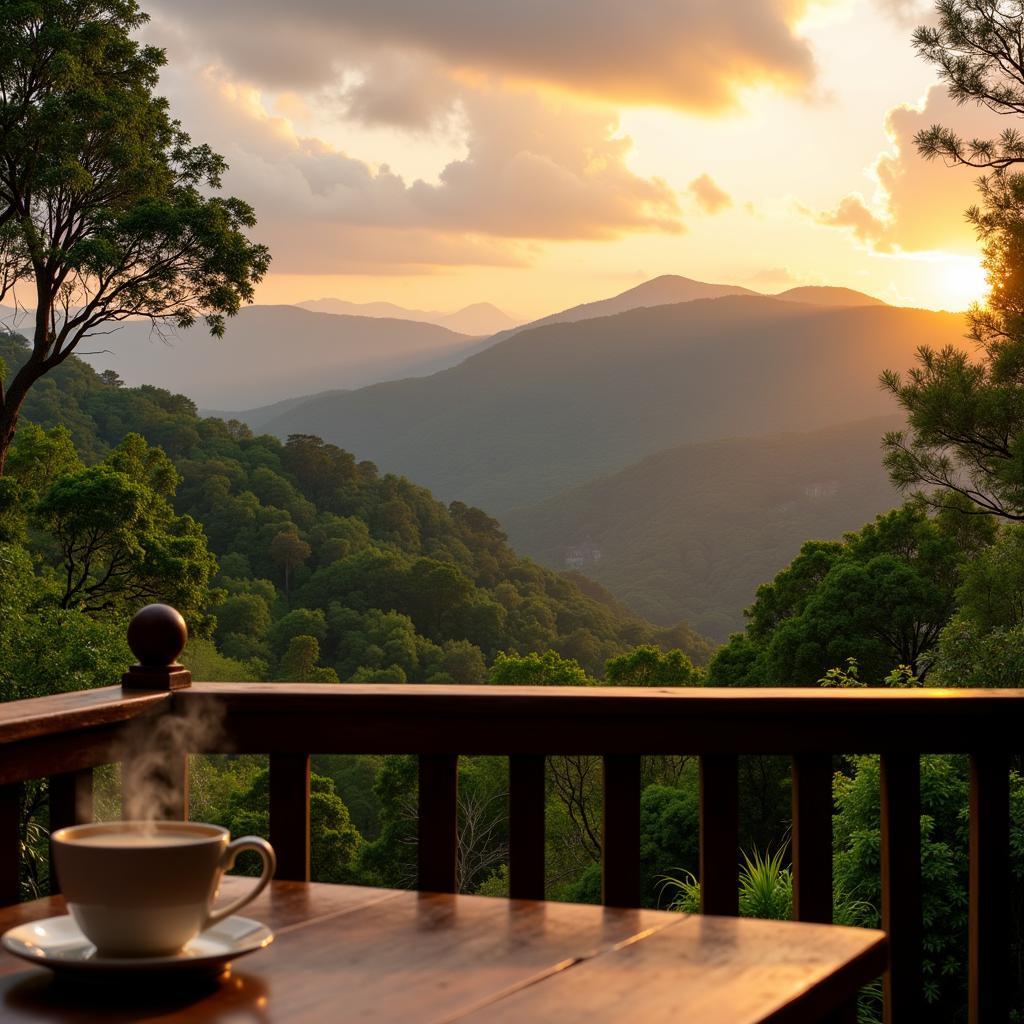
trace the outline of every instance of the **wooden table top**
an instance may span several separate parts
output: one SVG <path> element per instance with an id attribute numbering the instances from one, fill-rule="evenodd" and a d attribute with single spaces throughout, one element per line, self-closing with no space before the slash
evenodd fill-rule
<path id="1" fill-rule="evenodd" d="M 882 973 L 887 955 L 882 932 L 810 924 L 770 922 L 555 903 L 418 893 L 334 885 L 276 882 L 242 913 L 271 925 L 277 937 L 271 946 L 239 961 L 228 978 L 194 987 L 174 977 L 162 993 L 151 982 L 139 991 L 111 983 L 57 981 L 51 973 L 0 951 L 0 1018 L 5 1022 L 211 1022 L 422 1022 L 616 1022 L 728 1024 L 820 1021 L 847 1006 L 859 988 Z M 65 912 L 61 898 L 55 897 L 0 909 L 0 929 Z M 222 894 L 237 894 L 251 879 L 227 878 Z"/>

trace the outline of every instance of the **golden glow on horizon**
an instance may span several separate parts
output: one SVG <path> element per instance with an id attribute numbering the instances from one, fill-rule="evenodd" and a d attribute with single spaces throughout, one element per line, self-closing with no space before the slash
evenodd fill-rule
<path id="1" fill-rule="evenodd" d="M 943 290 L 947 297 L 940 308 L 956 311 L 965 310 L 977 303 L 983 303 L 988 294 L 989 290 L 985 272 L 979 259 L 967 259 L 955 260 L 947 264 L 942 274 Z"/>
<path id="2" fill-rule="evenodd" d="M 374 80 L 354 63 L 329 90 L 247 80 L 245 71 L 184 49 L 172 54 L 167 92 L 189 131 L 223 150 L 232 169 L 225 184 L 257 207 L 257 238 L 270 244 L 275 260 L 256 297 L 267 304 L 333 296 L 355 302 L 387 301 L 413 308 L 454 310 L 475 302 L 490 302 L 525 320 L 617 293 L 664 273 L 775 293 L 800 284 L 855 288 L 895 305 L 957 311 L 985 298 L 987 287 L 961 212 L 973 199 L 971 179 L 931 165 L 935 178 L 922 175 L 911 143 L 914 117 L 947 119 L 948 110 L 916 110 L 900 119 L 901 139 L 890 129 L 889 114 L 902 107 L 922 108 L 935 77 L 909 46 L 910 22 L 886 15 L 878 0 L 801 0 L 802 17 L 792 26 L 815 58 L 815 76 L 797 96 L 767 78 L 739 90 L 737 107 L 698 111 L 668 104 L 630 105 L 629 95 L 582 98 L 543 84 L 529 90 L 539 107 L 518 103 L 529 95 L 499 70 L 469 72 L 462 64 L 414 64 L 451 104 L 446 115 L 427 125 L 346 117 L 339 93 Z M 518 237 L 515 229 L 531 218 L 494 214 L 517 206 L 519 191 L 502 207 L 501 181 L 537 175 L 535 196 L 542 220 L 576 204 L 580 210 L 561 235 Z M 649 187 L 676 198 L 681 232 L 645 227 L 635 208 Z M 860 224 L 823 219 L 849 195 L 867 196 Z M 707 178 L 726 199 L 715 209 L 701 208 L 691 186 Z M 577 183 L 595 183 L 618 160 L 622 165 L 605 190 Z M 487 162 L 511 132 L 517 147 Z M 879 180 L 879 157 L 889 154 L 885 180 Z M 428 206 L 415 202 L 432 189 L 439 191 Z"/>

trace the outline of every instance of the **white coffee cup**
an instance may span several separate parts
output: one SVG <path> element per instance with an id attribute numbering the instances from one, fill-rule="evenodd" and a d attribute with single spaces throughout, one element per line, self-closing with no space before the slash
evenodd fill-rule
<path id="1" fill-rule="evenodd" d="M 249 835 L 231 842 L 228 830 L 215 825 L 185 822 L 126 822 L 84 824 L 56 830 L 51 836 L 56 873 L 70 913 L 101 956 L 148 957 L 176 955 L 195 935 L 238 911 L 262 892 L 275 872 L 275 854 L 267 840 Z M 212 909 L 223 873 L 232 867 L 240 851 L 255 850 L 263 859 L 263 872 L 250 891 L 219 910 Z"/>

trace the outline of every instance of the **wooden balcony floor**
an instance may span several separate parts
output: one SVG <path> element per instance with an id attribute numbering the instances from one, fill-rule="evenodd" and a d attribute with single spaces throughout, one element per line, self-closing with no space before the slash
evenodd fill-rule
<path id="1" fill-rule="evenodd" d="M 50 973 L 0 952 L 0 1017 L 5 1021 L 173 1021 L 344 1022 L 558 1022 L 700 1022 L 707 1024 L 778 1022 L 852 1021 L 852 1001 L 858 989 L 881 974 L 886 962 L 886 940 L 882 932 L 800 923 L 782 923 L 648 911 L 277 881 L 242 913 L 271 925 L 277 936 L 272 946 L 239 962 L 229 979 L 192 989 L 173 978 L 166 991 L 56 982 Z M 64 912 L 60 896 L 0 909 L 0 929 Z M 230 878 L 223 885 L 224 895 L 236 894 L 252 880 Z"/>

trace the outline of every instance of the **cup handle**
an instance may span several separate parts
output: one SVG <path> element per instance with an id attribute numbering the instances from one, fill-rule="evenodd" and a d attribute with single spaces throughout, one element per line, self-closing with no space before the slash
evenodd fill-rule
<path id="1" fill-rule="evenodd" d="M 273 848 L 265 839 L 255 836 L 245 836 L 232 841 L 226 848 L 221 861 L 220 870 L 224 872 L 232 868 L 239 853 L 249 849 L 261 854 L 263 862 L 263 870 L 254 887 L 247 893 L 217 911 L 209 911 L 203 930 L 219 923 L 239 910 L 254 899 L 266 888 L 274 873 L 276 866 L 276 857 Z"/>

